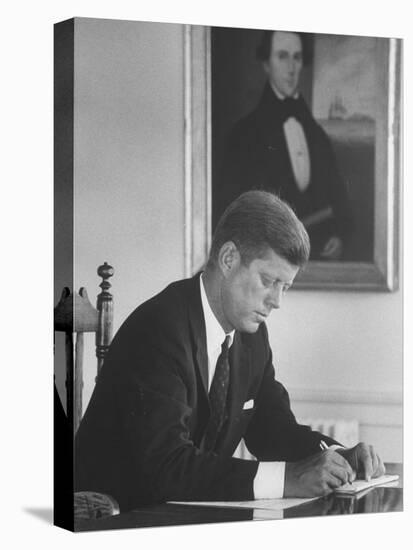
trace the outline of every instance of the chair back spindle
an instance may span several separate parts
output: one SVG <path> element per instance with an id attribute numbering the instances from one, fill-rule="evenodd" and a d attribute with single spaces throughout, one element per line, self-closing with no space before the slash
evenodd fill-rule
<path id="1" fill-rule="evenodd" d="M 98 268 L 98 274 L 102 279 L 102 283 L 99 285 L 102 290 L 97 297 L 97 309 L 99 316 L 99 327 L 96 333 L 96 354 L 98 363 L 97 368 L 97 376 L 98 376 L 111 341 L 113 333 L 113 297 L 109 290 L 111 286 L 108 279 L 113 276 L 114 271 L 112 267 L 105 262 L 103 265 Z"/>

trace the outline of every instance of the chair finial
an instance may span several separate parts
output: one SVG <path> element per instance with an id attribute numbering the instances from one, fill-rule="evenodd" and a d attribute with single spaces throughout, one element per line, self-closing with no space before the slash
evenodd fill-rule
<path id="1" fill-rule="evenodd" d="M 97 270 L 98 275 L 103 279 L 102 283 L 99 285 L 102 290 L 103 294 L 107 292 L 111 286 L 111 285 L 108 281 L 109 278 L 113 276 L 114 272 L 114 270 L 112 266 L 111 266 L 106 262 L 104 262 L 104 264 L 99 266 Z"/>

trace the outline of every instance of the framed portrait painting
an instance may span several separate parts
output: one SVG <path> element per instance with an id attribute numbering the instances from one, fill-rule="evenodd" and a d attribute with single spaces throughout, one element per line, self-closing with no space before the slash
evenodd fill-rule
<path id="1" fill-rule="evenodd" d="M 303 222 L 310 236 L 312 251 L 309 263 L 296 279 L 294 288 L 339 289 L 391 291 L 397 289 L 399 268 L 401 97 L 401 40 L 390 38 L 301 33 L 236 28 L 187 26 L 185 40 L 185 139 L 186 271 L 189 276 L 201 269 L 206 259 L 215 225 L 228 204 L 242 192 L 257 189 L 274 192 L 289 203 Z M 284 120 L 275 102 L 286 98 L 282 95 L 272 100 L 279 93 L 279 88 L 291 86 L 293 100 L 299 107 Z M 280 55 L 289 51 L 291 45 L 295 65 L 288 68 Z M 287 71 L 283 85 L 282 70 Z"/>

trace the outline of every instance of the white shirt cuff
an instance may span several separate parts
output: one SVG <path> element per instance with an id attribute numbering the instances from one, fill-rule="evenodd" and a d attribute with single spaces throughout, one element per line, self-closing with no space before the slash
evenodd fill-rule
<path id="1" fill-rule="evenodd" d="M 283 498 L 284 490 L 285 462 L 260 462 L 255 476 L 253 485 L 254 497 L 255 499 L 278 498 Z"/>

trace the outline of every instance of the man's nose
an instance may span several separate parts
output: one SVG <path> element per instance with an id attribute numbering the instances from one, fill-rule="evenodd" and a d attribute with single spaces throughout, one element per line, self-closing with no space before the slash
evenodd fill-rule
<path id="1" fill-rule="evenodd" d="M 281 307 L 282 297 L 282 289 L 278 286 L 273 289 L 272 290 L 268 298 L 268 304 L 271 308 L 272 309 L 278 309 Z"/>
<path id="2" fill-rule="evenodd" d="M 288 62 L 288 72 L 291 73 L 295 72 L 296 68 L 296 64 L 295 60 L 291 58 Z"/>

